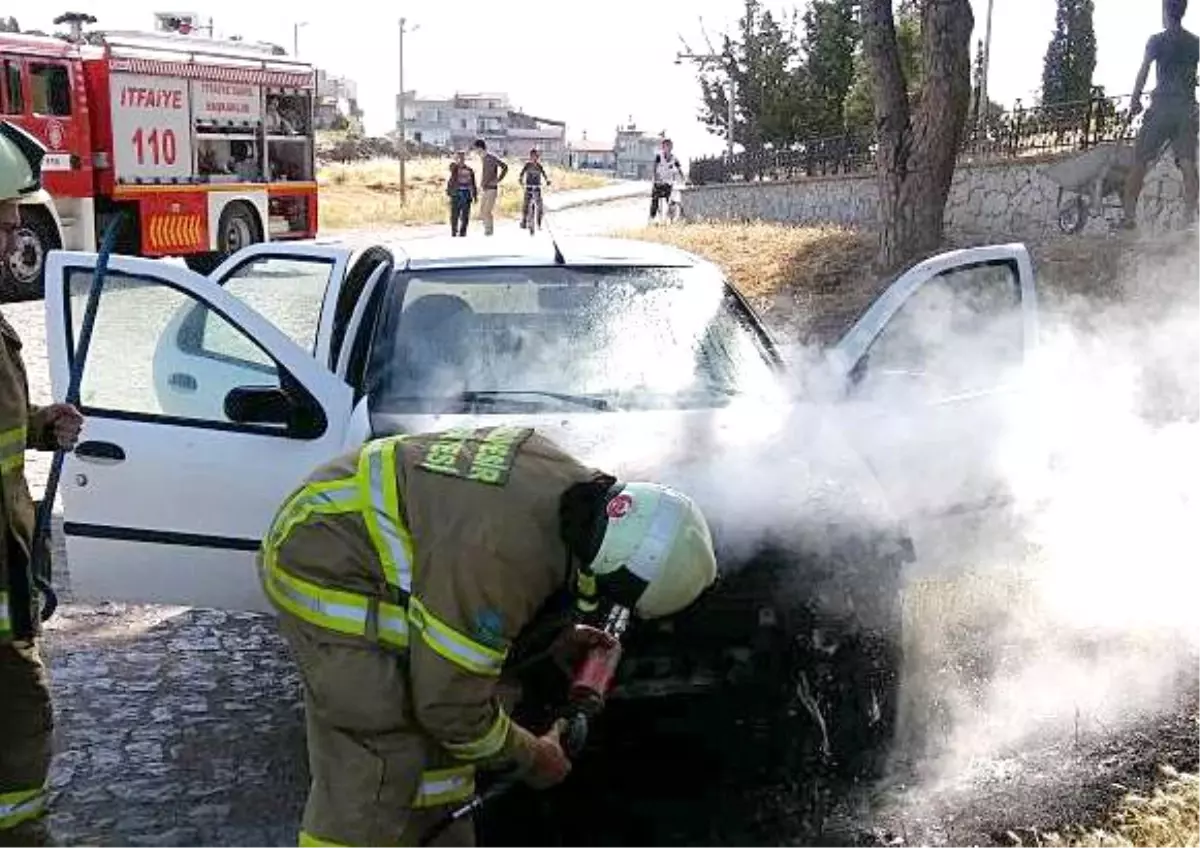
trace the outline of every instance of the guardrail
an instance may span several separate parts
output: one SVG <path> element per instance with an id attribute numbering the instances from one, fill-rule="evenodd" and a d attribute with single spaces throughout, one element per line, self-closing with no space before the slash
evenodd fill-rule
<path id="1" fill-rule="evenodd" d="M 1127 120 L 1129 95 L 1112 97 L 1097 96 L 1088 100 L 1025 108 L 1019 99 L 1013 109 L 969 118 L 960 148 L 960 159 L 971 161 L 1010 159 L 1083 150 L 1101 143 L 1132 137 L 1136 126 Z M 782 150 L 767 150 L 693 159 L 689 171 L 689 181 L 695 185 L 771 180 L 784 180 L 867 172 L 874 167 L 876 143 L 873 133 L 847 133 L 842 135 L 808 140 Z"/>

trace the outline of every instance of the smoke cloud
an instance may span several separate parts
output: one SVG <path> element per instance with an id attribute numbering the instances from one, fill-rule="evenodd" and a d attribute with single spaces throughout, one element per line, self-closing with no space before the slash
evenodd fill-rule
<path id="1" fill-rule="evenodd" d="M 899 314 L 849 382 L 830 378 L 822 350 L 791 348 L 793 375 L 786 386 L 764 384 L 745 340 L 731 330 L 704 356 L 705 379 L 670 353 L 697 343 L 722 301 L 667 290 L 606 302 L 596 324 L 534 329 L 509 320 L 503 339 L 466 378 L 437 376 L 435 395 L 446 398 L 465 387 L 525 388 L 593 394 L 645 389 L 629 415 L 601 414 L 555 405 L 550 435 L 587 460 L 626 479 L 659 479 L 692 494 L 710 518 L 726 570 L 742 567 L 766 541 L 802 544 L 808 551 L 832 551 L 850 535 L 906 522 L 918 555 L 904 576 L 905 647 L 898 761 L 916 768 L 927 788 L 960 778 L 974 765 L 1047 735 L 1079 733 L 1079 726 L 1116 728 L 1169 705 L 1200 651 L 1198 505 L 1200 482 L 1199 345 L 1194 248 L 1172 257 L 1155 248 L 1138 252 L 1108 291 L 1058 298 L 1042 287 L 1037 348 L 1025 351 L 1018 289 L 1002 265 L 930 290 Z"/>

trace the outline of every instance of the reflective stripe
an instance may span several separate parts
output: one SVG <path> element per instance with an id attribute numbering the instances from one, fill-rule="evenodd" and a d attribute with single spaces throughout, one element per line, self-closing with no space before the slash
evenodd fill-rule
<path id="1" fill-rule="evenodd" d="M 652 582 L 661 570 L 662 564 L 675 540 L 679 525 L 683 516 L 683 507 L 675 498 L 661 497 L 658 502 L 656 510 L 646 534 L 626 565 L 630 571 L 647 582 Z"/>
<path id="2" fill-rule="evenodd" d="M 475 794 L 475 770 L 472 765 L 445 769 L 424 771 L 421 776 L 421 782 L 413 803 L 413 808 L 426 808 L 464 801 Z"/>
<path id="3" fill-rule="evenodd" d="M 343 844 L 322 839 L 311 834 L 305 831 L 301 830 L 299 836 L 298 845 L 302 848 L 349 848 Z"/>
<path id="4" fill-rule="evenodd" d="M 403 524 L 395 470 L 395 452 L 400 439 L 384 439 L 370 442 L 361 453 L 357 478 L 365 522 L 380 559 L 386 582 L 391 586 L 396 587 L 407 593 L 412 591 L 412 544 L 410 536 Z"/>
<path id="5" fill-rule="evenodd" d="M 378 616 L 379 639 L 389 645 L 399 648 L 406 648 L 409 643 L 409 623 L 406 610 L 403 606 L 380 601 Z"/>
<path id="6" fill-rule="evenodd" d="M 0 473 L 6 474 L 24 468 L 24 453 L 26 448 L 27 432 L 26 427 L 22 426 L 0 432 Z"/>
<path id="7" fill-rule="evenodd" d="M 289 574 L 277 565 L 273 549 L 264 557 L 263 580 L 266 592 L 281 607 L 302 620 L 323 628 L 348 635 L 365 636 L 370 602 L 367 597 L 354 593 L 322 587 Z"/>
<path id="8" fill-rule="evenodd" d="M 0 639 L 6 639 L 12 636 L 12 625 L 10 616 L 9 601 L 9 596 L 6 590 L 0 589 Z"/>
<path id="9" fill-rule="evenodd" d="M 0 830 L 10 829 L 23 822 L 36 817 L 41 814 L 44 809 L 46 800 L 45 787 L 0 794 Z"/>
<path id="10" fill-rule="evenodd" d="M 413 596 L 409 602 L 409 620 L 413 629 L 421 633 L 424 642 L 438 654 L 467 670 L 485 676 L 498 676 L 508 651 L 499 651 L 474 641 L 437 619 L 417 598 Z"/>
<path id="11" fill-rule="evenodd" d="M 278 548 L 289 536 L 293 528 L 313 514 L 336 514 L 357 511 L 361 506 L 355 481 L 351 479 L 318 482 L 306 485 L 284 505 L 276 517 L 269 533 L 268 545 Z"/>
<path id="12" fill-rule="evenodd" d="M 503 709 L 499 709 L 497 717 L 491 728 L 479 739 L 464 743 L 443 743 L 444 749 L 458 759 L 467 760 L 480 760 L 492 757 L 499 753 L 504 747 L 511 724 L 511 719 Z"/>

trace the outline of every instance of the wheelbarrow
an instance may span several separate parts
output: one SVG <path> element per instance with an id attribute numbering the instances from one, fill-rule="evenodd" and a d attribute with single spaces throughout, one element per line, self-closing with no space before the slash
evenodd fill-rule
<path id="1" fill-rule="evenodd" d="M 1083 229 L 1089 218 L 1103 215 L 1106 209 L 1120 208 L 1120 201 L 1126 177 L 1135 160 L 1132 145 L 1120 143 L 1100 144 L 1082 153 L 1049 166 L 1044 174 L 1059 187 L 1057 200 L 1058 226 L 1065 234 L 1077 234 Z M 1105 203 L 1115 195 L 1117 203 Z"/>

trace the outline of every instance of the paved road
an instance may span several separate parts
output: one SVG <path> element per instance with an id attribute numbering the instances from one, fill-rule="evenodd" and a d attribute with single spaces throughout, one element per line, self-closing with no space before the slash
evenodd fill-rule
<path id="1" fill-rule="evenodd" d="M 294 845 L 299 814 L 307 785 L 299 681 L 269 617 L 174 607 L 72 603 L 59 514 L 56 518 L 56 580 L 65 601 L 48 627 L 46 643 L 57 714 L 56 749 L 51 781 L 54 836 L 63 844 L 126 845 Z M 34 402 L 50 400 L 45 342 L 44 305 L 40 302 L 5 305 L 4 313 L 22 336 Z M 640 198 L 551 212 L 552 225 L 560 232 L 594 233 L 641 224 L 646 206 Z M 42 493 L 50 455 L 30 453 L 29 475 L 36 497 Z M 439 227 L 386 231 L 390 238 L 440 233 Z M 381 233 L 348 233 L 352 241 L 371 241 Z M 511 221 L 499 227 L 517 229 Z"/>

